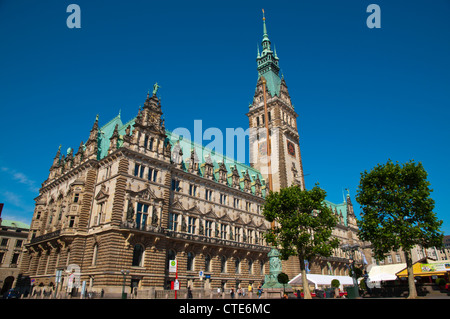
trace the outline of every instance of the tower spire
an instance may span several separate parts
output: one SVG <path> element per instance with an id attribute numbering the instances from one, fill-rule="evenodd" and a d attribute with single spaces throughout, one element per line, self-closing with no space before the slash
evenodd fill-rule
<path id="1" fill-rule="evenodd" d="M 279 60 L 275 53 L 271 50 L 271 43 L 269 39 L 267 31 L 265 14 L 264 9 L 262 9 L 263 15 L 263 29 L 262 50 L 261 54 L 257 56 L 257 65 L 258 77 L 262 76 L 266 79 L 269 92 L 271 96 L 278 95 L 281 82 L 279 74 L 280 67 L 279 66 Z M 259 52 L 259 46 L 258 49 Z"/>
<path id="2" fill-rule="evenodd" d="M 263 17 L 263 36 L 268 38 L 267 30 L 265 20 L 265 14 L 264 9 L 262 9 Z"/>
<path id="3" fill-rule="evenodd" d="M 267 50 L 270 51 L 270 42 L 267 31 L 265 15 L 264 9 L 262 9 L 263 15 L 263 39 L 262 44 L 263 48 L 263 52 Z"/>

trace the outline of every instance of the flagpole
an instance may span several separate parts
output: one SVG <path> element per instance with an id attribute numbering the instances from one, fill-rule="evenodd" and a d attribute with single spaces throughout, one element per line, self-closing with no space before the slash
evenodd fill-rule
<path id="1" fill-rule="evenodd" d="M 263 89 L 264 111 L 265 120 L 266 136 L 266 147 L 267 151 L 266 152 L 268 160 L 268 173 L 269 191 L 274 189 L 273 188 L 272 182 L 271 161 L 271 152 L 269 124 L 267 104 L 266 93 L 266 80 L 262 75 Z M 274 222 L 272 222 L 272 228 L 274 228 Z M 267 186 L 266 189 L 267 191 Z M 267 193 L 266 196 L 268 195 Z"/>
<path id="2" fill-rule="evenodd" d="M 179 281 L 178 280 L 178 263 L 176 259 L 175 258 L 176 262 L 176 278 L 175 282 Z M 175 289 L 175 299 L 177 299 L 177 289 Z"/>

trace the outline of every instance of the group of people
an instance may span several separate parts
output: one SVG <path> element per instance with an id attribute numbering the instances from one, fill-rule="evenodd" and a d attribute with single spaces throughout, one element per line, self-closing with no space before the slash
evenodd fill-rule
<path id="1" fill-rule="evenodd" d="M 244 288 L 243 290 L 240 286 L 237 290 L 238 298 L 245 297 L 246 293 Z M 257 293 L 258 299 L 261 298 L 263 291 L 261 284 L 260 284 L 257 290 Z M 230 293 L 230 297 L 234 299 L 235 297 L 235 288 L 231 288 L 229 292 Z M 248 287 L 248 294 L 250 295 L 252 293 L 253 287 L 250 283 Z M 220 288 L 217 288 L 217 292 L 219 297 L 222 297 L 222 288 L 218 287 Z"/>

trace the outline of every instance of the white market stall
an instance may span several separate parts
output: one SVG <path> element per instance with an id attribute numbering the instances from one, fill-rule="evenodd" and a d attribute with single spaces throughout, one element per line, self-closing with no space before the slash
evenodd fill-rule
<path id="1" fill-rule="evenodd" d="M 320 286 L 326 286 L 331 287 L 331 283 L 333 279 L 337 279 L 339 282 L 341 287 L 342 286 L 353 286 L 353 281 L 352 277 L 347 276 L 329 275 L 311 274 L 307 274 L 307 279 L 310 284 L 314 284 L 316 290 Z M 299 274 L 290 281 L 289 282 L 290 286 L 297 285 L 302 285 L 302 278 L 301 274 Z"/>
<path id="2" fill-rule="evenodd" d="M 375 287 L 380 288 L 381 282 L 386 281 L 393 281 L 398 279 L 396 273 L 400 271 L 406 267 L 406 263 L 399 263 L 401 264 L 384 265 L 378 266 L 380 265 L 375 265 L 371 267 L 368 273 L 368 281 L 367 285 L 370 289 Z"/>

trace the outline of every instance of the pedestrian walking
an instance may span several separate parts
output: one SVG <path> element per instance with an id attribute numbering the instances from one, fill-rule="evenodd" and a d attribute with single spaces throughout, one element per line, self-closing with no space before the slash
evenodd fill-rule
<path id="1" fill-rule="evenodd" d="M 370 296 L 372 293 L 372 291 L 368 284 L 369 282 L 369 276 L 367 272 L 368 271 L 364 271 L 363 279 L 366 287 L 367 291 L 369 294 Z"/>
<path id="2" fill-rule="evenodd" d="M 337 286 L 334 290 L 334 298 L 339 298 L 340 296 L 340 291 L 338 287 Z"/>
<path id="3" fill-rule="evenodd" d="M 258 287 L 258 289 L 257 296 L 258 294 L 258 299 L 260 299 L 263 292 L 263 289 L 261 285 Z"/>

